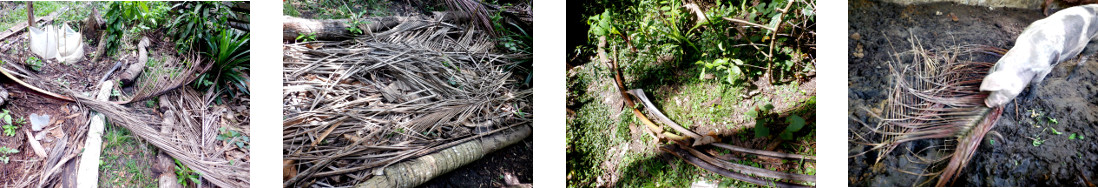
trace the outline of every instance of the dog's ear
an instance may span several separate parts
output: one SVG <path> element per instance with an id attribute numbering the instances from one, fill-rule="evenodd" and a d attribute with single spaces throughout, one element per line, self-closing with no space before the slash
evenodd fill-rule
<path id="1" fill-rule="evenodd" d="M 1018 85 L 1021 80 L 1012 74 L 1008 74 L 1004 71 L 998 71 L 990 74 L 984 78 L 980 87 L 980 91 L 996 91 L 1007 90 L 1011 89 L 1016 85 Z"/>

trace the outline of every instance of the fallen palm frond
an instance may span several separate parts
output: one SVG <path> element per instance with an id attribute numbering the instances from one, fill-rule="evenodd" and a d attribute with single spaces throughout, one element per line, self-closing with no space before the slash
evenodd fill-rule
<path id="1" fill-rule="evenodd" d="M 234 146 L 220 146 L 220 141 L 216 140 L 221 119 L 221 113 L 214 112 L 208 109 L 217 95 L 212 93 L 200 96 L 190 88 L 180 88 L 174 84 L 186 85 L 188 79 L 168 79 L 146 78 L 151 76 L 141 77 L 138 82 L 152 85 L 145 89 L 138 89 L 139 98 L 143 92 L 147 97 L 158 96 L 168 99 L 160 101 L 166 101 L 171 104 L 161 104 L 173 113 L 174 117 L 165 117 L 175 121 L 163 121 L 163 118 L 150 114 L 145 110 L 123 106 L 113 102 L 97 100 L 73 94 L 78 103 L 105 115 L 112 124 L 126 128 L 133 134 L 153 145 L 201 175 L 203 179 L 215 185 L 223 187 L 245 187 L 249 185 L 249 163 L 245 161 L 229 161 L 224 152 Z M 156 129 L 173 129 L 169 132 L 162 132 Z M 182 75 L 191 77 L 195 74 L 178 73 Z M 167 68 L 162 66 L 157 68 L 151 68 L 158 70 Z M 168 74 L 153 74 L 170 77 Z M 156 91 L 151 93 L 141 91 Z"/>
<path id="2" fill-rule="evenodd" d="M 606 44 L 605 36 L 600 38 L 597 50 L 598 59 L 605 64 L 609 64 L 613 72 L 613 78 L 619 94 L 621 95 L 626 107 L 631 109 L 636 117 L 641 120 L 647 126 L 649 131 L 662 141 L 669 140 L 676 143 L 661 147 L 662 151 L 670 153 L 683 160 L 699 168 L 727 177 L 763 186 L 780 187 L 808 187 L 797 183 L 802 182 L 815 183 L 814 175 L 808 175 L 788 173 L 748 166 L 718 159 L 696 150 L 692 147 L 711 145 L 737 152 L 763 156 L 815 161 L 815 158 L 800 155 L 744 148 L 716 142 L 716 139 L 709 135 L 700 135 L 679 125 L 658 110 L 641 89 L 626 90 L 623 81 L 623 77 L 616 61 L 608 58 L 603 48 Z M 661 122 L 687 137 L 680 136 L 671 132 L 667 132 L 650 120 L 637 107 L 630 95 L 636 98 L 645 105 L 645 109 L 655 116 Z M 767 180 L 762 178 L 769 178 L 776 181 Z M 692 139 L 692 143 L 686 144 Z"/>
<path id="3" fill-rule="evenodd" d="M 897 62 L 890 64 L 893 85 L 884 104 L 883 112 L 869 112 L 880 121 L 873 125 L 853 119 L 873 132 L 867 133 L 851 132 L 855 137 L 850 142 L 872 146 L 867 152 L 878 151 L 878 162 L 888 157 L 890 152 L 906 142 L 929 139 L 944 140 L 946 144 L 941 151 L 933 148 L 918 152 L 945 152 L 946 155 L 939 157 L 918 158 L 916 162 L 930 165 L 927 170 L 937 172 L 917 174 L 923 176 L 938 176 L 936 186 L 944 186 L 957 175 L 973 155 L 983 137 L 992 127 L 1002 112 L 1002 108 L 988 109 L 983 102 L 987 93 L 981 93 L 979 89 L 982 79 L 994 63 L 965 61 L 961 59 L 973 54 L 988 50 L 977 46 L 962 46 L 936 51 L 924 50 L 914 37 L 911 44 L 913 50 L 896 55 Z M 901 63 L 901 59 L 910 59 L 909 63 Z M 856 157 L 866 152 L 851 155 Z M 951 150 L 949 145 L 955 145 Z M 929 183 L 929 181 L 916 183 Z"/>
<path id="4" fill-rule="evenodd" d="M 283 134 L 284 172 L 284 187 L 296 187 L 313 185 L 332 186 L 346 186 L 355 185 L 373 177 L 381 177 L 387 173 L 386 169 L 402 161 L 427 155 L 515 126 L 529 126 L 531 118 L 531 89 L 518 88 L 516 79 L 511 76 L 509 69 L 517 64 L 511 60 L 525 55 L 494 54 L 492 40 L 481 31 L 456 25 L 445 20 L 421 17 L 405 17 L 410 19 L 389 29 L 343 41 L 326 41 L 286 44 L 284 54 L 284 115 Z M 431 177 L 409 177 L 408 179 L 428 179 Z M 483 155 L 483 153 L 463 153 L 463 155 Z"/>

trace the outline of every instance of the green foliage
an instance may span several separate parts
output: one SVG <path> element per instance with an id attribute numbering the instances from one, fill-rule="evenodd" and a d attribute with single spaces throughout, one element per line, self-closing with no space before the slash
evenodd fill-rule
<path id="1" fill-rule="evenodd" d="M 791 134 L 800 130 L 804 127 L 805 123 L 805 119 L 797 115 L 792 115 L 788 117 L 787 118 L 786 122 L 789 123 L 789 127 L 788 125 L 785 130 L 779 134 L 782 139 L 787 140 L 793 140 L 793 135 Z"/>
<path id="2" fill-rule="evenodd" d="M 169 8 L 162 2 L 154 2 L 132 1 L 122 2 L 110 2 L 104 15 L 106 19 L 106 40 L 100 42 L 106 42 L 105 51 L 107 56 L 115 55 L 123 42 L 122 39 L 135 34 L 160 27 L 164 20 L 164 15 Z"/>
<path id="3" fill-rule="evenodd" d="M 605 36 L 609 34 L 621 34 L 614 26 L 610 24 L 613 18 L 610 11 L 606 9 L 601 15 L 595 15 L 587 19 L 587 24 L 590 25 L 589 33 L 597 37 L 600 36 Z"/>
<path id="4" fill-rule="evenodd" d="M 28 67 L 37 72 L 38 71 L 40 71 L 43 65 L 43 62 L 35 56 L 28 56 L 25 62 Z"/>
<path id="5" fill-rule="evenodd" d="M 177 176 L 177 183 L 186 186 L 191 183 L 195 185 L 202 184 L 199 178 L 200 174 L 197 172 L 195 172 L 179 161 L 175 159 L 175 172 Z"/>
<path id="6" fill-rule="evenodd" d="M 317 36 L 316 33 L 310 33 L 308 34 L 299 34 L 295 39 L 296 42 L 306 42 L 315 41 L 317 40 Z"/>
<path id="7" fill-rule="evenodd" d="M 754 127 L 756 137 L 766 137 L 770 135 L 769 127 L 764 126 L 771 120 L 764 117 L 761 119 L 757 119 L 757 116 L 761 115 L 770 114 L 772 109 L 775 107 L 771 104 L 767 104 L 760 107 L 755 107 L 759 111 L 753 110 L 749 111 L 749 113 L 754 113 L 754 115 L 749 117 L 755 117 L 756 121 L 756 125 Z"/>
<path id="8" fill-rule="evenodd" d="M 355 13 L 352 12 L 352 14 L 350 18 L 352 20 L 350 24 L 346 29 L 351 33 L 357 35 L 359 35 L 364 34 L 364 31 L 359 27 L 364 24 L 369 24 L 370 22 L 363 19 L 366 13 L 366 11 L 361 11 L 363 12 Z M 315 36 L 314 39 L 315 41 Z"/>
<path id="9" fill-rule="evenodd" d="M 203 45 L 209 37 L 217 32 L 228 29 L 228 18 L 237 16 L 232 10 L 221 2 L 187 1 L 175 3 L 172 7 L 174 18 L 167 33 L 175 42 L 177 50 L 182 54 L 194 50 L 202 51 L 202 49 L 192 49 L 192 47 L 206 47 Z"/>
<path id="10" fill-rule="evenodd" d="M 248 149 L 247 145 L 250 141 L 249 137 L 240 133 L 240 132 L 233 130 L 226 130 L 224 127 L 217 129 L 222 133 L 218 135 L 216 139 L 223 141 L 228 142 L 237 146 L 242 149 Z"/>
<path id="11" fill-rule="evenodd" d="M 717 72 L 723 74 L 718 74 L 717 77 L 720 78 L 730 84 L 734 84 L 734 81 L 740 77 L 743 76 L 743 72 L 740 67 L 745 63 L 741 60 L 737 59 L 722 58 L 711 61 L 699 61 L 695 63 L 699 65 L 703 65 L 700 76 L 698 77 L 704 77 L 708 70 L 713 70 Z"/>
<path id="12" fill-rule="evenodd" d="M 19 150 L 11 148 L 9 148 L 5 146 L 0 146 L 0 162 L 2 162 L 5 164 L 9 163 L 10 158 L 9 157 L 8 155 L 17 153 L 20 151 Z"/>
<path id="13" fill-rule="evenodd" d="M 250 38 L 250 34 L 244 34 L 238 33 L 225 29 L 212 38 L 207 42 L 207 48 L 210 52 L 203 52 L 204 55 L 209 57 L 214 63 L 213 68 L 206 73 L 199 76 L 195 83 L 195 87 L 202 88 L 213 87 L 214 91 L 218 92 L 229 91 L 230 96 L 235 97 L 235 92 L 240 92 L 244 94 L 249 95 L 248 87 L 249 79 L 247 74 L 250 68 L 250 49 L 249 44 Z"/>
<path id="14" fill-rule="evenodd" d="M 25 124 L 25 120 L 21 117 L 17 119 L 13 117 L 9 110 L 5 109 L 0 113 L 0 121 L 1 119 L 3 124 L 2 126 L 4 135 L 11 136 L 15 136 L 16 132 L 20 125 Z"/>

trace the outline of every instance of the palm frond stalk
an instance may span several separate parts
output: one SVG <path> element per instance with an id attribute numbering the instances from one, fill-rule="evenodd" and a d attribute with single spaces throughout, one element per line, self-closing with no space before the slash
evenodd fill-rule
<path id="1" fill-rule="evenodd" d="M 913 37 L 911 45 L 913 50 L 895 55 L 898 61 L 889 64 L 893 83 L 880 113 L 864 109 L 879 122 L 872 124 L 853 118 L 857 123 L 868 128 L 872 132 L 866 133 L 852 132 L 852 143 L 868 145 L 872 148 L 852 156 L 862 155 L 868 152 L 878 152 L 876 162 L 884 160 L 895 149 L 905 143 L 922 140 L 944 140 L 946 145 L 918 152 L 941 152 L 947 154 L 939 157 L 917 158 L 914 162 L 930 165 L 925 170 L 931 173 L 912 173 L 928 177 L 938 176 L 936 186 L 945 186 L 956 177 L 974 154 L 985 134 L 991 130 L 1002 113 L 1002 108 L 991 109 L 982 104 L 987 95 L 978 90 L 983 78 L 994 64 L 987 62 L 977 62 L 962 60 L 978 53 L 986 53 L 988 49 L 978 46 L 960 46 L 936 51 L 926 50 Z M 933 179 L 929 179 L 916 184 L 928 184 Z M 910 60 L 902 64 L 901 59 Z"/>

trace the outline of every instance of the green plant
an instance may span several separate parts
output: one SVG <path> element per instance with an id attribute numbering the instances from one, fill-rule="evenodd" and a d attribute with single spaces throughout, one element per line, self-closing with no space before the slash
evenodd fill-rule
<path id="1" fill-rule="evenodd" d="M 752 119 L 756 119 L 756 125 L 754 126 L 755 132 L 755 137 L 765 137 L 770 135 L 769 128 L 765 125 L 770 122 L 770 119 L 764 118 L 758 120 L 758 116 L 768 114 L 775 107 L 771 104 L 767 104 L 752 110 L 748 111 L 749 115 Z"/>
<path id="2" fill-rule="evenodd" d="M 741 60 L 737 59 L 720 58 L 712 61 L 699 61 L 695 63 L 703 66 L 701 73 L 699 77 L 704 77 L 708 70 L 713 70 L 724 74 L 719 74 L 718 77 L 723 77 L 723 80 L 730 84 L 734 84 L 735 80 L 743 75 L 743 71 L 739 68 L 745 63 Z"/>
<path id="3" fill-rule="evenodd" d="M 616 27 L 610 24 L 613 18 L 610 11 L 606 9 L 602 14 L 593 16 L 588 18 L 587 23 L 590 27 L 588 32 L 596 37 L 601 36 L 605 36 L 609 34 L 620 34 Z"/>
<path id="4" fill-rule="evenodd" d="M 123 2 L 119 1 L 110 3 L 105 14 L 106 22 L 106 40 L 101 42 L 106 42 L 105 51 L 107 56 L 111 56 L 117 53 L 122 42 L 121 40 L 127 35 L 143 32 L 151 29 L 158 28 L 163 21 L 163 14 L 169 9 L 161 2 L 151 2 L 133 1 Z"/>
<path id="5" fill-rule="evenodd" d="M 363 11 L 359 13 L 352 13 L 350 20 L 351 19 L 352 20 L 350 25 L 346 28 L 349 32 L 353 34 L 358 35 L 364 34 L 364 31 L 359 27 L 364 24 L 369 24 L 370 22 L 362 19 L 364 15 L 365 16 L 366 13 L 367 12 Z M 315 41 L 315 36 L 314 39 Z"/>
<path id="6" fill-rule="evenodd" d="M 786 128 L 786 129 L 779 134 L 780 137 L 785 140 L 790 140 L 794 139 L 792 133 L 796 132 L 803 128 L 805 124 L 805 119 L 797 115 L 790 115 L 792 116 L 788 116 L 786 122 L 790 124 Z"/>
<path id="7" fill-rule="evenodd" d="M 226 130 L 224 127 L 217 129 L 222 133 L 218 135 L 216 139 L 219 140 L 228 142 L 237 146 L 242 149 L 246 149 L 249 147 L 246 145 L 250 142 L 250 138 L 248 136 L 244 135 L 237 131 L 233 130 Z"/>
<path id="8" fill-rule="evenodd" d="M 240 34 L 226 29 L 222 31 L 207 42 L 207 48 L 211 51 L 202 53 L 209 57 L 214 64 L 211 70 L 198 77 L 195 86 L 199 88 L 213 87 L 212 89 L 217 92 L 221 92 L 228 89 L 249 95 L 248 87 L 249 81 L 247 74 L 249 70 L 250 59 L 249 34 Z M 228 92 L 234 98 L 236 92 Z"/>
<path id="9" fill-rule="evenodd" d="M 37 72 L 38 71 L 40 71 L 43 64 L 41 60 L 40 60 L 35 56 L 28 56 L 28 57 L 25 62 L 28 67 Z"/>
<path id="10" fill-rule="evenodd" d="M 20 151 L 19 150 L 6 147 L 7 146 L 0 146 L 0 162 L 2 162 L 6 164 L 9 162 L 9 157 L 8 155 L 17 153 Z"/>
<path id="11" fill-rule="evenodd" d="M 188 180 L 196 185 L 201 183 L 200 178 L 199 180 L 200 174 L 194 171 L 183 164 L 179 160 L 175 160 L 175 172 L 177 176 L 177 183 L 181 184 L 185 186 L 189 184 Z"/>
<path id="12" fill-rule="evenodd" d="M 307 34 L 299 34 L 295 39 L 295 41 L 300 42 L 306 42 L 315 41 L 317 40 L 317 36 L 316 33 L 311 33 Z"/>
<path id="13" fill-rule="evenodd" d="M 216 32 L 227 29 L 228 17 L 236 17 L 236 13 L 231 10 L 221 2 L 199 2 L 190 1 L 175 3 L 172 7 L 174 18 L 170 25 L 170 29 L 167 34 L 175 40 L 175 45 L 180 54 L 193 50 L 197 50 L 202 51 L 202 49 L 192 49 L 192 47 L 204 47 L 203 43 Z"/>
<path id="14" fill-rule="evenodd" d="M 8 136 L 15 136 L 16 132 L 15 131 L 19 128 L 21 124 L 24 124 L 24 119 L 22 118 L 15 119 L 12 115 L 9 110 L 5 109 L 0 113 L 0 119 L 4 120 L 2 121 L 3 125 L 2 126 L 4 134 Z"/>

